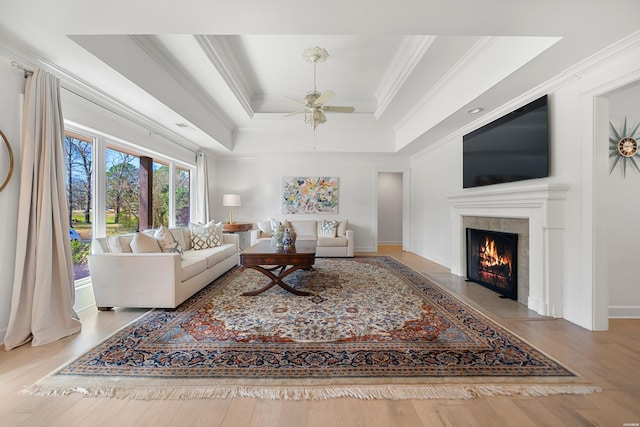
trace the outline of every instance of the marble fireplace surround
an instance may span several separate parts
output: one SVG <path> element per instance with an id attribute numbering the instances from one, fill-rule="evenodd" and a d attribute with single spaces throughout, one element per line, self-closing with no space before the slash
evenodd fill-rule
<path id="1" fill-rule="evenodd" d="M 562 317 L 563 297 L 563 270 L 564 206 L 569 185 L 559 184 L 538 184 L 520 187 L 495 188 L 497 187 L 468 189 L 448 196 L 451 216 L 451 273 L 460 276 L 466 276 L 466 237 L 465 228 L 469 223 L 486 221 L 482 218 L 470 219 L 469 217 L 528 219 L 529 242 L 528 295 L 519 296 L 518 300 L 526 304 L 528 308 L 544 316 Z"/>

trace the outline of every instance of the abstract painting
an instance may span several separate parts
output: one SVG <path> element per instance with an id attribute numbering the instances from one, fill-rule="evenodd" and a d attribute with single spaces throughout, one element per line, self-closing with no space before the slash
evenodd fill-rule
<path id="1" fill-rule="evenodd" d="M 282 206 L 281 213 L 286 214 L 338 214 L 338 177 L 283 177 L 282 182 Z"/>

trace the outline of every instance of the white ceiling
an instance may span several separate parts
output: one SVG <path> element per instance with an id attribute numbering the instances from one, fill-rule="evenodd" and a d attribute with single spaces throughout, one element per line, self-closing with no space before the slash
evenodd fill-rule
<path id="1" fill-rule="evenodd" d="M 209 148 L 222 155 L 283 151 L 376 152 L 390 154 L 411 154 L 479 118 L 465 113 L 469 108 L 479 106 L 489 112 L 527 92 L 537 95 L 535 88 L 640 28 L 640 4 L 637 0 L 485 1 L 378 0 L 305 2 L 298 0 L 257 1 L 115 0 L 98 4 L 84 0 L 34 0 L 26 2 L 0 0 L 0 54 L 31 67 L 46 67 L 61 76 L 63 87 L 81 94 L 172 139 Z M 355 114 L 327 113 L 328 121 L 317 129 L 313 145 L 299 142 L 311 140 L 313 132 L 300 115 L 285 117 L 300 106 L 284 97 L 300 99 L 313 88 L 313 66 L 301 57 L 305 47 L 324 47 L 331 56 L 317 66 L 318 89 L 337 92 L 329 104 L 355 106 Z"/>

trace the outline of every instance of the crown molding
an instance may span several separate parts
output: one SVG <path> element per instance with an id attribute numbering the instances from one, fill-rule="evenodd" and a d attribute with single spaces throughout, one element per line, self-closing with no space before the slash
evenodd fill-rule
<path id="1" fill-rule="evenodd" d="M 391 62 L 392 66 L 387 71 L 380 85 L 376 91 L 375 96 L 378 101 L 374 114 L 375 118 L 379 119 L 392 101 L 435 40 L 436 36 L 406 36 L 401 46 Z"/>
<path id="2" fill-rule="evenodd" d="M 234 127 L 231 120 L 209 96 L 205 95 L 207 91 L 193 79 L 189 77 L 189 73 L 183 68 L 177 65 L 176 61 L 174 60 L 154 41 L 153 36 L 141 35 L 129 36 L 133 41 L 137 45 L 149 55 L 160 67 L 180 84 L 187 92 L 204 106 L 225 126 L 230 129 Z"/>
<path id="3" fill-rule="evenodd" d="M 195 39 L 211 63 L 216 69 L 240 104 L 247 114 L 250 119 L 255 113 L 251 104 L 251 93 L 241 71 L 235 60 L 226 47 L 224 42 L 219 36 L 205 35 L 193 35 Z"/>

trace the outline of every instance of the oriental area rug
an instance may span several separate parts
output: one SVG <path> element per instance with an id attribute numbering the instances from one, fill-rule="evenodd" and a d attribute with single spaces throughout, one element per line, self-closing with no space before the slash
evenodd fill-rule
<path id="1" fill-rule="evenodd" d="M 310 296 L 296 296 L 276 286 L 254 298 L 240 294 L 264 286 L 266 277 L 255 270 L 237 268 L 227 273 L 174 310 L 154 310 L 121 329 L 95 348 L 26 389 L 27 393 L 47 396 L 74 393 L 132 399 L 172 399 L 223 398 L 239 396 L 269 399 L 320 399 L 343 397 L 398 399 L 463 398 L 498 395 L 539 396 L 563 393 L 584 394 L 599 390 L 578 375 L 435 284 L 426 277 L 390 257 L 358 257 L 350 259 L 317 259 L 313 271 L 297 271 L 286 278 L 294 288 L 312 292 Z"/>

